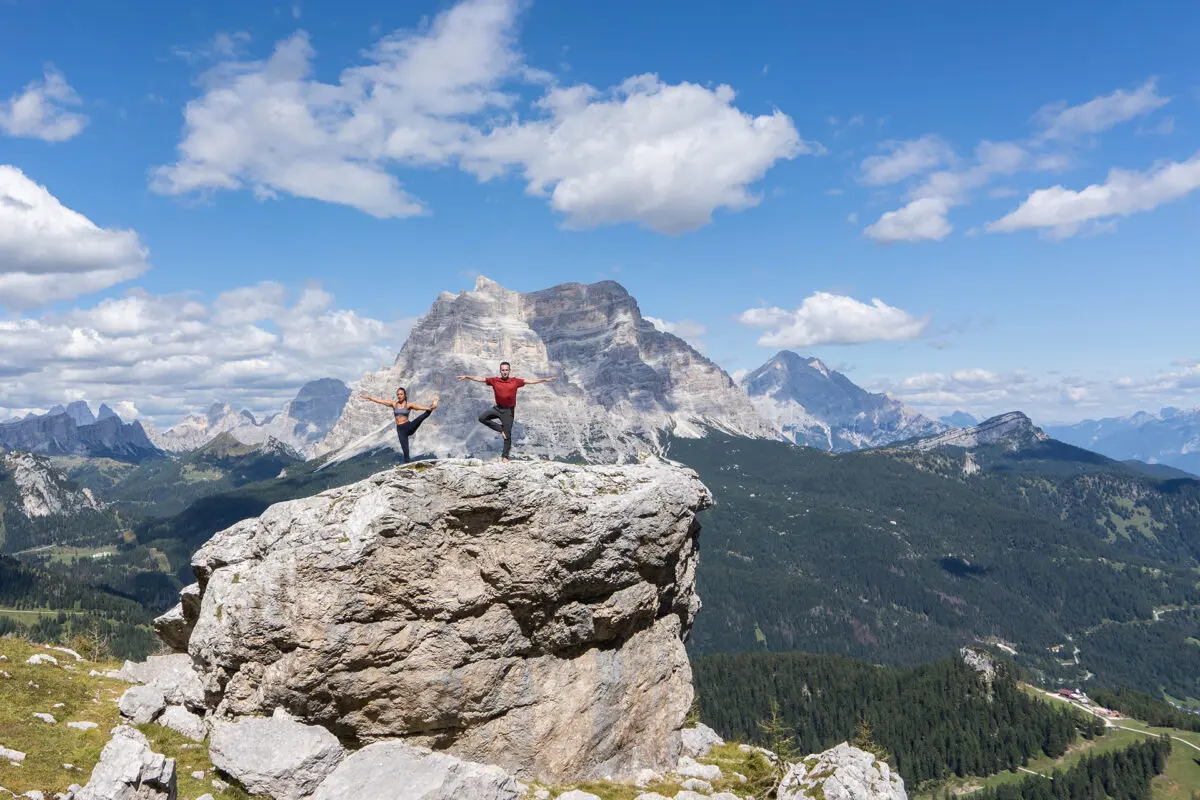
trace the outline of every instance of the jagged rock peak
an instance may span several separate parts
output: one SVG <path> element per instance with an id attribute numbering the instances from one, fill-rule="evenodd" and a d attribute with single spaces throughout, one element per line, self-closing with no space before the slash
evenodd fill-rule
<path id="1" fill-rule="evenodd" d="M 642 769 L 671 769 L 679 758 L 682 728 L 694 693 L 683 640 L 700 605 L 694 587 L 699 528 L 695 514 L 711 505 L 711 495 L 692 470 L 651 457 L 639 464 L 603 466 L 460 460 L 408 465 L 320 495 L 273 505 L 263 515 L 219 532 L 194 555 L 191 565 L 199 580 L 199 601 L 191 594 L 159 624 L 177 647 L 183 635 L 215 717 L 233 719 L 285 710 L 307 724 L 322 725 L 346 742 L 398 739 L 550 782 L 630 776 Z"/>
<path id="2" fill-rule="evenodd" d="M 985 445 L 1000 446 L 1008 450 L 1015 451 L 1050 438 L 1022 412 L 1014 411 L 992 417 L 971 428 L 951 430 L 941 434 L 924 438 L 898 445 L 899 448 L 926 451 L 944 447 L 956 447 L 970 449 Z"/>
<path id="3" fill-rule="evenodd" d="M 659 451 L 668 434 L 695 437 L 713 429 L 749 436 L 778 439 L 778 434 L 757 414 L 747 398 L 722 369 L 679 338 L 660 331 L 642 316 L 635 299 L 618 283 L 607 281 L 591 284 L 569 283 L 521 295 L 480 275 L 474 291 L 440 295 L 414 328 L 391 366 L 364 376 L 353 392 L 388 397 L 404 385 L 418 403 L 438 393 L 442 404 L 413 441 L 415 448 L 441 456 L 475 456 L 499 448 L 499 438 L 478 423 L 476 417 L 493 402 L 489 388 L 454 380 L 456 375 L 494 376 L 502 359 L 511 362 L 514 377 L 554 377 L 556 382 L 523 389 L 518 397 L 514 443 L 519 453 L 605 462 L 633 459 L 639 451 Z M 337 450 L 355 453 L 388 443 L 388 409 L 352 399 L 315 454 Z"/>
<path id="4" fill-rule="evenodd" d="M 893 442 L 943 431 L 947 426 L 924 416 L 885 394 L 867 392 L 817 358 L 802 356 L 789 350 L 782 350 L 742 379 L 742 384 L 760 415 L 773 423 L 785 437 L 797 444 L 838 452 L 885 445 Z"/>
<path id="5" fill-rule="evenodd" d="M 58 515 L 69 515 L 83 511 L 100 509 L 102 505 L 88 489 L 80 489 L 69 482 L 66 476 L 52 466 L 46 459 L 27 452 L 14 451 L 0 453 L 0 468 L 11 476 L 17 490 L 20 510 L 29 519 Z"/>

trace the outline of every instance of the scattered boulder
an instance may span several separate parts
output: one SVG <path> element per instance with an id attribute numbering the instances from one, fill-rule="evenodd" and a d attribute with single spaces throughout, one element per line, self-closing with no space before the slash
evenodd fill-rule
<path id="1" fill-rule="evenodd" d="M 206 727 L 202 718 L 181 706 L 168 706 L 156 720 L 157 724 L 176 731 L 196 742 L 203 741 L 207 734 Z"/>
<path id="2" fill-rule="evenodd" d="M 148 685 L 161 691 L 167 703 L 186 706 L 195 711 L 201 711 L 205 709 L 203 686 L 189 656 L 185 654 L 170 654 L 172 655 L 151 656 L 144 662 L 126 661 L 116 676 L 126 681 Z"/>
<path id="3" fill-rule="evenodd" d="M 166 706 L 166 701 L 162 692 L 157 687 L 146 685 L 138 685 L 130 688 L 120 698 L 118 705 L 121 714 L 136 724 L 145 724 L 154 720 L 162 713 Z"/>
<path id="4" fill-rule="evenodd" d="M 699 763 L 689 756 L 682 756 L 675 770 L 676 774 L 686 777 L 698 778 L 709 781 L 720 780 L 722 776 L 722 772 L 719 766 Z"/>
<path id="5" fill-rule="evenodd" d="M 588 792 L 580 790 L 572 790 L 558 795 L 558 800 L 602 800 L 598 796 Z"/>
<path id="6" fill-rule="evenodd" d="M 696 792 L 707 795 L 711 794 L 713 790 L 712 784 L 707 781 L 697 778 L 688 778 L 680 783 L 683 789 Z"/>
<path id="7" fill-rule="evenodd" d="M 153 752 L 145 736 L 132 727 L 122 725 L 112 729 L 112 738 L 105 747 L 87 785 L 69 794 L 72 800 L 175 800 L 177 795 L 175 765 L 175 760 Z"/>
<path id="8" fill-rule="evenodd" d="M 639 788 L 643 788 L 651 783 L 660 781 L 664 778 L 661 774 L 649 769 L 641 769 L 633 777 L 633 784 Z"/>
<path id="9" fill-rule="evenodd" d="M 334 735 L 322 727 L 306 725 L 278 710 L 272 717 L 246 718 L 233 722 L 219 720 L 214 722 L 210 742 L 210 756 L 215 767 L 241 784 L 252 794 L 265 794 L 276 800 L 297 800 L 308 797 L 338 765 L 346 753 Z"/>
<path id="10" fill-rule="evenodd" d="M 26 664 L 35 665 L 47 664 L 58 665 L 57 659 L 53 656 L 42 653 L 38 653 L 27 659 Z"/>
<path id="11" fill-rule="evenodd" d="M 588 779 L 623 779 L 644 768 L 669 772 L 678 760 L 682 724 L 694 698 L 684 641 L 700 603 L 695 591 L 699 511 L 711 505 L 710 495 L 693 471 L 655 459 L 632 465 L 581 466 L 550 462 L 506 464 L 447 459 L 419 469 L 386 470 L 360 482 L 276 505 L 217 534 L 192 557 L 202 597 L 188 646 L 216 717 L 233 718 L 266 714 L 281 706 L 306 723 L 322 725 L 341 738 L 368 742 L 395 739 L 504 768 L 519 778 L 558 783 Z"/>
<path id="12" fill-rule="evenodd" d="M 892 771 L 887 763 L 878 760 L 870 753 L 843 743 L 820 754 L 808 756 L 792 767 L 782 780 L 777 790 L 778 800 L 804 800 L 816 796 L 822 796 L 828 800 L 907 800 L 903 779 Z"/>
<path id="13" fill-rule="evenodd" d="M 57 720 L 51 714 L 45 713 L 33 713 L 32 716 L 40 720 L 49 724 L 56 724 Z"/>
<path id="14" fill-rule="evenodd" d="M 682 754 L 695 758 L 701 758 L 705 756 L 711 751 L 712 747 L 725 744 L 724 740 L 711 728 L 699 722 L 694 728 L 686 728 L 681 731 Z"/>
<path id="15" fill-rule="evenodd" d="M 26 753 L 6 748 L 0 746 L 0 760 L 5 760 L 11 762 L 23 762 L 27 756 Z"/>
<path id="16" fill-rule="evenodd" d="M 48 646 L 49 649 L 66 654 L 74 658 L 75 662 L 80 662 L 84 661 L 84 658 L 74 650 L 65 647 L 57 646 Z"/>
<path id="17" fill-rule="evenodd" d="M 466 797 L 475 800 L 518 800 L 521 792 L 518 782 L 499 767 L 468 762 L 447 754 L 414 747 L 398 741 L 376 742 L 348 755 L 317 789 L 311 800 L 396 800 L 395 775 L 405 775 L 405 800 L 459 800 Z"/>
<path id="18" fill-rule="evenodd" d="M 67 727 L 83 731 L 87 731 L 98 727 L 97 723 L 89 721 L 73 721 L 67 723 Z"/>

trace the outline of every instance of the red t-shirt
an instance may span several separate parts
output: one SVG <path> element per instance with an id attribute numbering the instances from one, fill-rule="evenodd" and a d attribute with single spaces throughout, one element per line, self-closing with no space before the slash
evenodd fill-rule
<path id="1" fill-rule="evenodd" d="M 495 397 L 495 404 L 500 407 L 515 407 L 517 390 L 526 384 L 523 379 L 511 377 L 507 380 L 497 377 L 490 377 L 486 379 L 486 383 L 493 388 Z"/>

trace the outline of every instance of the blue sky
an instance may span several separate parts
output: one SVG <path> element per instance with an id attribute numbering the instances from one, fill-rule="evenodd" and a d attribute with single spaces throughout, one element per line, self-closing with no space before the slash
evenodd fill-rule
<path id="1" fill-rule="evenodd" d="M 221 398 L 262 411 L 275 407 L 305 379 L 330 374 L 348 381 L 394 356 L 408 326 L 442 292 L 469 289 L 478 273 L 523 292 L 569 281 L 620 280 L 646 313 L 685 336 L 731 372 L 753 368 L 782 347 L 819 356 L 868 389 L 886 390 L 934 414 L 960 406 L 980 415 L 1021 407 L 1043 423 L 1200 403 L 1200 325 L 1197 321 L 1200 185 L 1200 6 L 1188 1 L 1098 12 L 1094 3 L 877 4 L 867 16 L 840 4 L 604 3 L 417 2 L 118 4 L 7 0 L 0 5 L 0 206 L 0 329 L 8 343 L 0 357 L 0 416 L 86 396 L 162 422 Z"/>

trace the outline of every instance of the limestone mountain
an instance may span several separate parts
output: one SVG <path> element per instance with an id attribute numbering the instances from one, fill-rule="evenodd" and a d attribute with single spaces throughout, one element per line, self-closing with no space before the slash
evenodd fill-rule
<path id="1" fill-rule="evenodd" d="M 974 415 L 962 410 L 957 410 L 950 414 L 940 417 L 940 421 L 951 427 L 960 428 L 972 427 L 980 422 Z"/>
<path id="2" fill-rule="evenodd" d="M 436 393 L 442 404 L 414 437 L 414 451 L 447 456 L 482 454 L 499 449 L 499 437 L 479 424 L 475 418 L 493 403 L 492 390 L 477 383 L 455 381 L 457 374 L 495 375 L 500 361 L 510 360 L 515 377 L 556 377 L 556 382 L 522 389 L 518 400 L 514 438 L 517 454 L 604 461 L 629 460 L 641 451 L 659 449 L 666 434 L 693 438 L 715 429 L 748 437 L 779 438 L 777 433 L 757 413 L 746 396 L 722 369 L 675 335 L 660 331 L 642 316 L 636 300 L 618 283 L 607 281 L 587 285 L 570 283 L 522 295 L 481 276 L 472 292 L 442 293 L 413 329 L 392 365 L 363 376 L 352 392 L 390 398 L 398 385 L 406 388 L 415 402 L 428 403 Z M 369 450 L 394 443 L 389 410 L 354 397 L 316 452 Z"/>
<path id="3" fill-rule="evenodd" d="M 102 414 L 94 420 L 86 403 L 73 403 L 68 408 L 0 424 L 0 446 L 50 456 L 69 456 L 100 457 L 135 463 L 161 455 L 138 420 L 126 423 L 114 413 Z"/>
<path id="4" fill-rule="evenodd" d="M 1050 438 L 1022 412 L 1015 411 L 995 416 L 969 428 L 955 429 L 906 442 L 896 446 L 908 449 L 927 451 L 945 447 L 973 448 L 983 445 L 995 445 L 1011 451 L 1019 450 Z"/>
<path id="5" fill-rule="evenodd" d="M 286 403 L 282 409 L 260 421 L 248 409 L 237 410 L 227 403 L 214 403 L 205 414 L 188 416 L 175 425 L 163 431 L 151 430 L 151 437 L 160 448 L 173 452 L 188 452 L 202 447 L 224 433 L 230 433 L 237 440 L 247 444 L 261 444 L 271 438 L 309 456 L 314 448 L 325 436 L 339 417 L 351 393 L 344 382 L 329 377 L 304 383 L 294 399 Z"/>
<path id="6" fill-rule="evenodd" d="M 1131 416 L 1087 420 L 1071 425 L 1047 426 L 1046 431 L 1056 439 L 1096 451 L 1112 458 L 1123 460 L 1134 459 L 1149 463 L 1173 466 L 1200 475 L 1200 407 L 1184 410 L 1167 407 L 1156 413 L 1139 412 Z"/>
<path id="7" fill-rule="evenodd" d="M 27 452 L 0 450 L 0 553 L 10 553 L 50 544 L 69 544 L 101 539 L 116 530 L 116 522 L 112 514 L 90 490 L 73 482 L 47 458 Z"/>
<path id="8" fill-rule="evenodd" d="M 941 432 L 947 428 L 946 424 L 928 418 L 885 394 L 867 392 L 840 373 L 830 369 L 819 359 L 805 357 L 784 349 L 742 379 L 742 385 L 760 414 L 775 425 L 785 437 L 797 444 L 835 452 L 841 452 L 888 444 L 900 440 Z"/>

